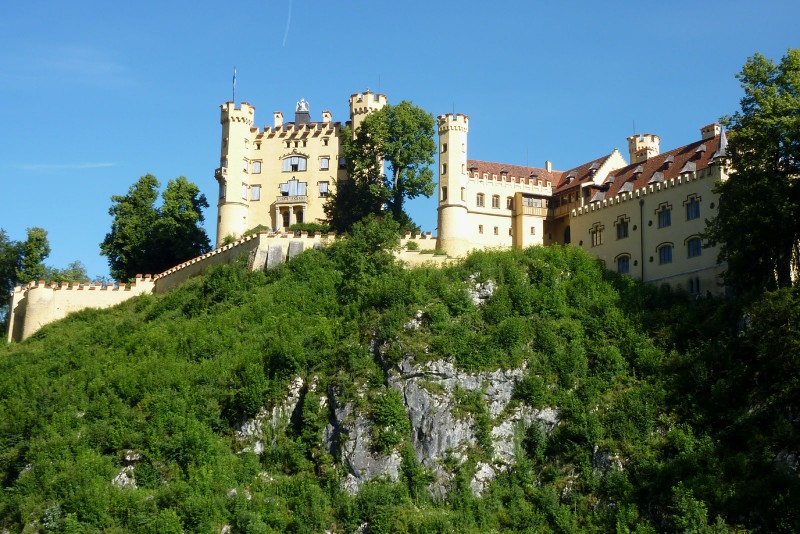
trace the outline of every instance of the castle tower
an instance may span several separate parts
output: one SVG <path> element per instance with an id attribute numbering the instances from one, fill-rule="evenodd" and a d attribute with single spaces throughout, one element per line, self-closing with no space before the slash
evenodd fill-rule
<path id="1" fill-rule="evenodd" d="M 254 107 L 244 102 L 237 108 L 233 101 L 220 105 L 222 132 L 220 167 L 215 170 L 215 177 L 219 184 L 218 221 L 217 219 L 216 247 L 221 246 L 225 238 L 230 235 L 240 237 L 248 228 L 248 207 L 249 167 L 251 144 L 251 128 L 254 122 Z"/>
<path id="2" fill-rule="evenodd" d="M 363 93 L 357 93 L 350 96 L 349 104 L 350 106 L 350 117 L 352 124 L 352 129 L 354 133 L 359 127 L 364 118 L 370 113 L 378 110 L 384 107 L 388 102 L 387 97 L 382 94 L 374 94 L 368 90 Z"/>
<path id="3" fill-rule="evenodd" d="M 439 176 L 438 235 L 437 247 L 452 256 L 463 256 L 470 250 L 470 243 L 467 225 L 467 206 L 466 202 L 467 174 L 467 143 L 469 118 L 462 114 L 447 114 L 438 116 L 439 150 Z"/>
<path id="4" fill-rule="evenodd" d="M 635 164 L 644 162 L 649 158 L 659 154 L 660 139 L 658 135 L 652 134 L 636 134 L 627 138 L 628 142 L 630 163 Z"/>

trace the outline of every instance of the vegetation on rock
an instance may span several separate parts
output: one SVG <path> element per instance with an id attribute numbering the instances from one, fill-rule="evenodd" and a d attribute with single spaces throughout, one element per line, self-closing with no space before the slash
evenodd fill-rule
<path id="1" fill-rule="evenodd" d="M 226 524 L 235 532 L 351 532 L 366 522 L 371 532 L 479 532 L 509 530 L 552 532 L 722 532 L 741 528 L 788 532 L 800 528 L 794 497 L 800 489 L 797 469 L 800 331 L 800 296 L 793 288 L 765 294 L 755 302 L 688 301 L 685 296 L 651 289 L 606 271 L 581 251 L 569 246 L 473 254 L 462 262 L 441 268 L 403 269 L 382 246 L 396 239 L 397 227 L 369 220 L 325 250 L 309 250 L 273 272 L 252 274 L 242 265 L 222 266 L 165 295 L 139 297 L 107 311 L 85 310 L 45 327 L 26 342 L 0 347 L 0 527 L 13 531 L 66 531 L 218 532 Z M 445 360 L 471 372 L 526 368 L 514 394 L 517 407 L 560 409 L 560 420 L 552 431 L 536 424 L 518 430 L 515 467 L 499 473 L 477 498 L 469 485 L 481 462 L 491 462 L 491 418 L 483 392 L 459 392 L 458 411 L 475 423 L 478 439 L 463 461 L 444 462 L 453 476 L 446 494 L 431 494 L 432 474 L 415 451 L 402 396 L 387 386 L 387 373 L 408 357 L 417 362 Z M 365 406 L 378 447 L 401 454 L 401 475 L 396 483 L 380 478 L 364 483 L 354 496 L 342 488 L 348 470 L 324 444 L 334 390 L 340 399 Z M 286 428 L 264 441 L 262 453 L 251 452 L 236 436 L 242 421 L 284 403 L 288 386 L 298 376 L 306 381 Z M 472 287 L 491 282 L 494 291 L 478 305 Z"/>

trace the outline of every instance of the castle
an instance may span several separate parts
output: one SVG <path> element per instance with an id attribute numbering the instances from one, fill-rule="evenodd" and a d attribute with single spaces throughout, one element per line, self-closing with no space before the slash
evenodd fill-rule
<path id="1" fill-rule="evenodd" d="M 629 164 L 618 150 L 566 171 L 553 170 L 549 160 L 543 169 L 467 159 L 469 118 L 461 113 L 438 116 L 439 149 L 438 237 L 405 235 L 399 257 L 408 264 L 441 263 L 447 257 L 462 257 L 474 249 L 522 247 L 573 243 L 605 263 L 608 269 L 651 283 L 662 284 L 699 296 L 724 292 L 718 278 L 725 266 L 717 263 L 717 248 L 704 248 L 701 237 L 707 218 L 714 217 L 719 200 L 713 189 L 716 181 L 727 179 L 729 170 L 725 134 L 717 123 L 702 127 L 698 141 L 661 153 L 657 134 L 634 135 L 628 138 Z M 221 105 L 221 162 L 214 175 L 219 185 L 216 250 L 154 276 L 138 276 L 135 285 L 49 284 L 41 280 L 15 289 L 10 303 L 8 341 L 25 339 L 47 324 L 80 309 L 110 307 L 139 294 L 165 292 L 214 265 L 248 254 L 252 269 L 266 269 L 298 254 L 306 247 L 321 247 L 330 239 L 329 235 L 287 232 L 292 224 L 325 220 L 324 204 L 339 180 L 347 180 L 343 156 L 343 126 L 324 110 L 321 122 L 311 122 L 309 104 L 303 100 L 296 104 L 294 122 L 284 123 L 281 111 L 273 114 L 273 127 L 255 128 L 255 108 L 247 103 L 227 102 Z M 368 92 L 350 95 L 350 125 L 354 132 L 366 115 L 387 105 L 387 96 Z M 245 236 L 248 230 L 259 227 L 268 229 Z M 442 250 L 447 256 L 420 253 Z"/>
<path id="2" fill-rule="evenodd" d="M 438 247 L 452 256 L 462 256 L 474 249 L 492 247 L 503 248 L 572 243 L 604 262 L 607 268 L 649 283 L 664 285 L 696 295 L 718 295 L 724 292 L 719 277 L 726 267 L 717 263 L 718 247 L 704 248 L 701 235 L 705 229 L 705 220 L 715 216 L 719 200 L 714 191 L 715 182 L 728 178 L 727 138 L 718 123 L 701 127 L 699 139 L 687 145 L 660 153 L 660 138 L 655 134 L 634 135 L 628 138 L 629 164 L 618 150 L 566 171 L 554 171 L 549 160 L 543 168 L 524 167 L 467 159 L 469 118 L 461 113 L 438 116 L 440 161 L 439 168 Z"/>

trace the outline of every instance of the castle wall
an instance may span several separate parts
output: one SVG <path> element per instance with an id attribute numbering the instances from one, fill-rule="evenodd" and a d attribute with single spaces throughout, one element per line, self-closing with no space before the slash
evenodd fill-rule
<path id="1" fill-rule="evenodd" d="M 718 247 L 701 248 L 698 255 L 690 256 L 689 239 L 699 238 L 705 228 L 705 220 L 716 215 L 719 199 L 713 191 L 716 181 L 726 178 L 724 167 L 719 164 L 660 183 L 653 184 L 572 211 L 570 219 L 572 243 L 583 248 L 592 255 L 603 261 L 609 270 L 618 271 L 620 258 L 629 257 L 629 275 L 646 282 L 668 284 L 673 288 L 705 295 L 708 290 L 716 296 L 725 293 L 719 277 L 726 266 L 717 264 Z M 700 203 L 699 216 L 687 219 L 686 204 L 690 198 L 697 198 Z M 666 207 L 671 210 L 670 225 L 659 228 L 659 212 Z M 665 246 L 672 246 L 670 262 L 663 262 L 659 250 Z M 617 226 L 627 219 L 628 236 L 618 238 Z M 593 242 L 592 232 L 602 229 L 602 243 Z"/>
<path id="2" fill-rule="evenodd" d="M 45 325 L 65 317 L 70 313 L 87 308 L 108 308 L 137 295 L 151 293 L 154 287 L 154 281 L 148 277 L 141 277 L 129 286 L 107 286 L 103 288 L 101 284 L 79 283 L 47 284 L 43 281 L 31 282 L 28 286 L 15 288 L 10 309 L 10 322 L 8 330 L 8 341 L 18 341 L 26 339 Z"/>

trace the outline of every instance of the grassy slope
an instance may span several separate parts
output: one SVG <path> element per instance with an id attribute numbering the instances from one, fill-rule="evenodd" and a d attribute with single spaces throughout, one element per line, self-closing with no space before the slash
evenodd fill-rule
<path id="1" fill-rule="evenodd" d="M 26 343 L 0 348 L 0 528 L 54 531 L 217 531 L 227 523 L 236 532 L 351 530 L 368 520 L 373 531 L 485 531 L 494 530 L 571 531 L 725 529 L 724 522 L 788 531 L 800 524 L 791 504 L 799 487 L 797 474 L 771 461 L 782 450 L 797 450 L 797 426 L 785 410 L 797 402 L 795 331 L 776 337 L 771 329 L 786 330 L 781 317 L 800 318 L 798 299 L 790 292 L 766 297 L 751 308 L 752 326 L 740 337 L 732 328 L 740 314 L 734 305 L 695 304 L 644 289 L 607 273 L 577 249 L 555 248 L 473 255 L 463 264 L 442 269 L 403 270 L 374 248 L 380 229 L 367 228 L 324 252 L 310 251 L 269 275 L 248 272 L 241 266 L 223 267 L 165 296 L 137 298 L 109 311 L 84 311 L 45 328 Z M 518 388 L 518 401 L 538 407 L 559 406 L 565 420 L 550 437 L 534 427 L 521 437 L 517 469 L 500 477 L 479 500 L 467 488 L 481 446 L 458 471 L 447 502 L 432 502 L 424 488 L 429 479 L 404 439 L 387 442 L 403 451 L 403 478 L 398 484 L 376 481 L 354 498 L 340 491 L 341 468 L 318 444 L 328 416 L 309 392 L 288 432 L 261 456 L 238 452 L 232 429 L 241 419 L 281 400 L 293 376 L 321 376 L 320 392 L 333 384 L 355 399 L 356 384 L 368 384 L 367 405 L 381 406 L 386 396 L 382 364 L 366 348 L 371 337 L 393 340 L 390 361 L 410 352 L 419 359 L 444 357 L 469 370 L 515 367 L 527 360 L 530 372 Z M 138 489 L 112 487 L 110 482 L 120 471 L 128 448 L 143 455 L 135 468 Z M 497 283 L 495 294 L 482 308 L 474 307 L 466 290 L 470 276 Z M 604 472 L 592 464 L 595 447 L 621 458 L 626 468 Z M 401 326 L 420 309 L 425 311 L 423 329 L 410 334 Z"/>

